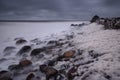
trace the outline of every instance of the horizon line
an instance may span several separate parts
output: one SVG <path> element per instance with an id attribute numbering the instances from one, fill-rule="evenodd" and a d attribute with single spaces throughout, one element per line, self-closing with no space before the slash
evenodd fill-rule
<path id="1" fill-rule="evenodd" d="M 76 21 L 90 21 L 88 20 L 0 20 L 0 22 L 63 22 Z"/>

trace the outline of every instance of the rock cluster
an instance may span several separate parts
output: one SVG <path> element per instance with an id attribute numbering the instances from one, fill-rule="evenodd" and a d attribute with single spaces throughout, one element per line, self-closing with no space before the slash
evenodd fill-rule
<path id="1" fill-rule="evenodd" d="M 4 52 L 14 50 L 16 50 L 16 55 L 17 54 L 20 54 L 16 56 L 15 57 L 14 59 L 18 58 L 18 63 L 12 63 L 12 64 L 8 66 L 8 71 L 6 70 L 5 72 L 4 70 L 0 71 L 0 80 L 116 80 L 111 78 L 113 76 L 108 73 L 104 71 L 108 69 L 109 68 L 102 69 L 104 70 L 99 70 L 96 68 L 94 68 L 95 65 L 93 64 L 103 61 L 102 64 L 105 61 L 100 59 L 105 55 L 108 53 L 102 53 L 98 52 L 93 49 L 89 49 L 82 50 L 84 49 L 78 49 L 73 43 L 73 38 L 76 37 L 74 34 L 68 34 L 70 35 L 65 35 L 65 37 L 63 38 L 52 39 L 44 41 L 40 41 L 37 39 L 35 39 L 30 42 L 24 39 L 16 39 L 15 41 L 16 47 L 9 46 L 5 48 Z M 99 18 L 98 16 L 94 16 L 94 18 L 90 21 L 93 22 L 97 22 L 97 23 L 105 25 L 105 19 Z M 117 74 L 118 78 L 120 76 L 119 71 L 116 70 L 115 75 Z M 108 60 L 114 61 L 113 60 L 109 58 L 109 59 L 106 59 L 106 63 Z M 17 51 L 16 49 L 17 49 L 18 46 L 21 49 Z M 27 42 L 31 44 L 28 45 L 24 44 Z M 101 77 L 103 78 L 98 78 Z M 115 79 L 118 80 L 120 79 Z M 80 35 L 82 35 L 81 33 Z M 92 75 L 92 79 L 91 77 Z M 24 56 L 21 56 L 22 55 Z M 96 79 L 93 79 L 94 78 Z"/>
<path id="2" fill-rule="evenodd" d="M 120 17 L 106 18 L 100 18 L 100 17 L 96 15 L 96 16 L 93 17 L 90 22 L 92 23 L 95 22 L 99 24 L 100 24 L 104 25 L 104 29 L 120 29 Z"/>

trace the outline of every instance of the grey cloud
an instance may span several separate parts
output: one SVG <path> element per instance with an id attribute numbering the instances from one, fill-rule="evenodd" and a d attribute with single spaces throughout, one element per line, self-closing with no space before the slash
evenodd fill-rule
<path id="1" fill-rule="evenodd" d="M 88 0 L 0 0 L 0 19 L 13 19 L 11 18 L 17 19 L 21 19 L 23 18 L 30 19 L 30 17 L 36 19 L 68 19 L 88 19 L 92 16 L 96 14 L 97 14 L 104 17 L 111 16 L 120 16 L 120 9 L 119 11 L 120 4 L 119 6 L 120 0 Z"/>

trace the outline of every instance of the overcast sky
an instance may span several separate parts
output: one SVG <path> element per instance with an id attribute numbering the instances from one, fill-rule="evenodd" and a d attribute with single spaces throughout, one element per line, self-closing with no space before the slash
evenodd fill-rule
<path id="1" fill-rule="evenodd" d="M 74 19 L 85 20 L 89 20 L 93 15 L 97 14 L 102 17 L 109 17 L 120 16 L 120 0 L 0 0 L 0 19 L 39 19 L 41 20 L 46 19 L 44 20 L 51 19 L 49 20 L 56 19 Z"/>

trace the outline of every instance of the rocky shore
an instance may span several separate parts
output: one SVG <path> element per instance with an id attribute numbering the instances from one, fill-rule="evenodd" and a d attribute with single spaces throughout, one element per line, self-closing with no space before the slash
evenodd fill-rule
<path id="1" fill-rule="evenodd" d="M 13 42 L 16 45 L 14 46 L 10 46 L 12 45 L 6 46 L 6 47 L 3 51 L 4 57 L 0 59 L 0 63 L 6 63 L 7 70 L 6 67 L 4 70 L 4 65 L 2 68 L 2 64 L 0 67 L 1 68 L 0 75 L 0 80 L 52 80 L 50 79 L 60 80 L 69 79 L 67 78 L 72 77 L 70 69 L 75 67 L 73 65 L 72 59 L 74 59 L 77 53 L 76 51 L 78 50 L 74 49 L 74 45 L 72 44 L 72 40 L 74 37 L 75 36 L 71 33 L 68 33 L 61 36 L 57 36 L 53 37 L 50 36 L 48 40 L 44 40 L 42 41 L 39 39 L 38 38 L 28 41 L 24 38 L 15 38 Z M 9 65 L 9 61 L 13 62 Z M 12 54 L 12 57 L 8 57 L 11 56 Z M 3 68 L 3 70 L 1 69 Z M 76 72 L 75 70 L 74 72 Z M 14 61 L 11 61 L 12 60 Z"/>
<path id="2" fill-rule="evenodd" d="M 0 80 L 120 80 L 120 51 L 120 33 L 118 30 L 114 30 L 119 28 L 118 25 L 119 19 L 117 18 L 108 19 L 99 18 L 98 16 L 94 16 L 92 20 L 90 21 L 93 23 L 71 24 L 71 32 L 63 35 L 61 36 L 50 37 L 49 39 L 43 40 L 43 41 L 37 38 L 29 41 L 24 38 L 15 38 L 13 42 L 15 46 L 8 45 L 3 51 L 4 56 L 0 59 L 0 64 L 6 63 L 6 65 L 10 62 L 12 62 L 12 64 L 8 65 L 6 69 L 2 69 L 5 67 L 1 65 L 0 66 Z M 116 22 L 114 24 L 114 19 L 115 19 Z M 113 30 L 109 30 L 109 29 L 113 29 Z"/>
<path id="3" fill-rule="evenodd" d="M 120 29 L 120 17 L 106 18 L 100 18 L 99 16 L 95 15 L 91 20 L 90 22 L 92 23 L 95 22 L 99 24 L 105 25 L 104 26 L 104 28 L 107 29 Z"/>

